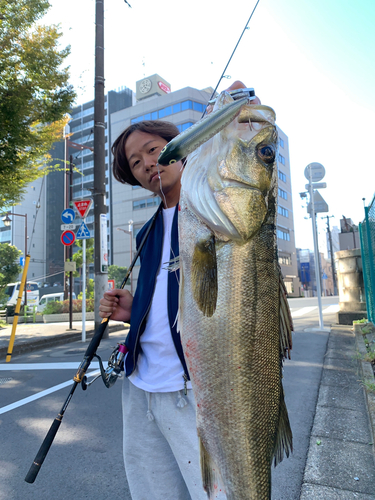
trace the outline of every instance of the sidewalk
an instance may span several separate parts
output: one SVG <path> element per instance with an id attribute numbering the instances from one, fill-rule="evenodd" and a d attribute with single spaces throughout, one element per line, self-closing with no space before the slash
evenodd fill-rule
<path id="1" fill-rule="evenodd" d="M 17 325 L 12 355 L 13 356 L 52 346 L 82 340 L 82 321 L 72 322 L 73 330 L 69 330 L 70 322 L 50 323 L 21 324 Z M 0 362 L 4 362 L 5 360 L 11 335 L 12 325 L 8 327 L 0 329 Z M 94 321 L 86 321 L 85 325 L 86 333 L 86 344 L 91 339 L 94 333 Z M 108 328 L 110 333 L 126 328 L 122 322 L 110 321 Z"/>
<path id="2" fill-rule="evenodd" d="M 362 381 L 374 379 L 371 365 L 362 360 L 365 349 L 363 335 L 355 334 L 351 326 L 333 325 L 329 335 L 319 388 L 319 394 L 313 423 L 310 435 L 310 442 L 301 487 L 300 500 L 375 500 L 375 471 L 374 448 L 375 418 L 375 396 L 365 390 Z M 20 325 L 17 329 L 13 353 L 15 355 L 59 344 L 81 340 L 81 322 L 73 322 L 74 331 L 69 331 L 69 323 L 39 324 Z M 0 363 L 4 363 L 12 328 L 0 329 Z M 111 332 L 125 329 L 123 323 L 110 322 L 109 327 Z M 86 322 L 87 340 L 93 335 L 94 322 Z M 284 492 L 282 500 L 288 500 L 288 491 Z"/>
<path id="3" fill-rule="evenodd" d="M 374 420 L 371 406 L 367 404 L 367 394 L 363 386 L 363 381 L 366 377 L 362 369 L 363 362 L 359 358 L 364 343 L 361 335 L 355 335 L 351 326 L 333 325 L 328 341 L 320 386 L 319 394 L 303 481 L 300 500 L 316 499 L 329 500 L 337 499 L 344 500 L 354 499 L 363 500 L 375 500 Z"/>

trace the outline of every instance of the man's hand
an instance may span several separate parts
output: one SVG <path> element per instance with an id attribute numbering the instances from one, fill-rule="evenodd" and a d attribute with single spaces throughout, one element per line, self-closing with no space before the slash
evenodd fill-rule
<path id="1" fill-rule="evenodd" d="M 128 290 L 118 289 L 114 289 L 105 293 L 103 297 L 100 301 L 99 314 L 101 318 L 108 318 L 110 315 L 112 320 L 119 321 L 128 322 L 130 321 L 133 297 Z"/>

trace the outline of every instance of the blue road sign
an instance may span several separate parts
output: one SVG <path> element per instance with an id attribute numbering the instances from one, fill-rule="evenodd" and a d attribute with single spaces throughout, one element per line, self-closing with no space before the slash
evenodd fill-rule
<path id="1" fill-rule="evenodd" d="M 25 264 L 25 257 L 20 257 L 20 264 L 23 268 Z"/>
<path id="2" fill-rule="evenodd" d="M 327 276 L 325 272 L 323 272 L 322 278 L 323 280 L 327 279 Z"/>
<path id="3" fill-rule="evenodd" d="M 69 208 L 64 210 L 63 211 L 61 214 L 61 219 L 64 224 L 71 224 L 75 218 L 75 211 L 72 209 Z"/>
<path id="4" fill-rule="evenodd" d="M 299 265 L 301 265 L 301 279 L 302 283 L 309 283 L 310 281 L 310 266 L 309 262 L 303 262 Z"/>
<path id="5" fill-rule="evenodd" d="M 82 222 L 76 234 L 76 238 L 79 239 L 89 239 L 90 237 L 90 233 L 88 228 L 84 222 Z"/>
<path id="6" fill-rule="evenodd" d="M 61 236 L 61 242 L 64 244 L 62 245 L 68 246 L 73 244 L 75 240 L 75 235 L 73 231 L 67 230 L 68 231 L 64 231 Z"/>

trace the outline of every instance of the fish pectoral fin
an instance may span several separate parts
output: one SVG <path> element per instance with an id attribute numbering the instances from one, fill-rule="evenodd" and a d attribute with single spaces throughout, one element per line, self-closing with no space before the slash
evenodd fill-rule
<path id="1" fill-rule="evenodd" d="M 293 438 L 288 415 L 288 412 L 285 404 L 283 387 L 281 385 L 280 402 L 280 406 L 279 420 L 275 442 L 273 457 L 275 467 L 282 461 L 284 457 L 284 453 L 288 458 L 293 449 L 293 443 L 292 445 Z"/>
<path id="2" fill-rule="evenodd" d="M 213 500 L 219 489 L 218 487 L 220 475 L 216 466 L 211 457 L 207 451 L 199 436 L 200 454 L 201 475 L 202 477 L 203 487 L 208 496 L 208 500 Z"/>
<path id="3" fill-rule="evenodd" d="M 198 242 L 195 247 L 192 260 L 192 267 L 191 278 L 193 295 L 198 307 L 205 316 L 211 317 L 214 313 L 216 309 L 218 290 L 217 265 L 215 242 L 215 238 L 213 234 L 209 239 Z"/>
<path id="4" fill-rule="evenodd" d="M 285 286 L 282 275 L 280 269 L 279 276 L 279 281 L 280 289 L 279 293 L 280 299 L 280 348 L 282 359 L 285 359 L 287 356 L 290 360 L 290 352 L 292 348 L 292 339 L 293 323 L 289 306 L 287 299 L 287 294 Z"/>

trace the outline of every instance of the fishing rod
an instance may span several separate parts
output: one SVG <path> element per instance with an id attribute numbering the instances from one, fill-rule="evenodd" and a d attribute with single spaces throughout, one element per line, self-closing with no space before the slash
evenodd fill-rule
<path id="1" fill-rule="evenodd" d="M 257 2 L 253 9 L 247 22 L 241 34 L 233 51 L 224 69 L 222 74 L 219 79 L 217 84 L 209 100 L 209 104 L 211 100 L 212 100 L 216 93 L 217 89 L 225 75 L 225 73 L 229 65 L 238 46 L 243 36 L 244 32 L 248 29 L 248 25 L 260 1 L 261 0 L 257 0 Z M 203 114 L 202 118 L 204 116 L 205 112 L 205 110 Z"/>
<path id="2" fill-rule="evenodd" d="M 94 357 L 100 359 L 96 353 L 109 321 L 110 317 L 104 318 L 95 332 L 93 337 L 89 345 L 73 379 L 74 383 L 60 411 L 51 426 L 25 478 L 25 482 L 33 483 L 36 478 L 61 424 L 65 412 L 79 383 L 83 384 L 81 389 L 85 390 L 97 377 L 92 382 L 87 383 L 86 373 Z M 120 375 L 123 369 L 123 362 L 126 351 L 125 343 L 121 343 L 118 347 L 112 354 L 108 363 L 107 369 L 105 371 L 101 359 L 99 362 L 103 381 L 107 387 L 111 387 Z M 147 230 L 140 244 L 137 252 L 133 260 L 130 265 L 125 277 L 121 284 L 120 289 L 124 288 L 150 232 L 155 223 L 157 217 L 161 211 L 162 207 L 162 202 L 155 213 Z"/>

